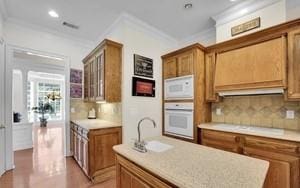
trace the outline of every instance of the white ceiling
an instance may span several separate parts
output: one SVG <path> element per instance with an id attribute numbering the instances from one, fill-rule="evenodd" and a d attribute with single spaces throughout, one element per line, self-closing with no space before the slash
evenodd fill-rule
<path id="1" fill-rule="evenodd" d="M 10 19 L 40 26 L 77 37 L 90 40 L 94 40 L 101 36 L 110 25 L 123 13 L 127 13 L 151 25 L 164 32 L 168 35 L 178 40 L 181 40 L 187 37 L 208 29 L 214 26 L 214 22 L 211 17 L 238 3 L 239 1 L 233 2 L 226 0 L 0 0 L 4 2 L 6 15 Z M 79 30 L 75 30 L 62 26 L 63 20 L 80 26 Z M 48 11 L 53 9 L 59 13 L 60 18 L 56 19 L 49 16 Z M 185 3 L 193 3 L 193 9 L 185 10 L 183 7 Z"/>

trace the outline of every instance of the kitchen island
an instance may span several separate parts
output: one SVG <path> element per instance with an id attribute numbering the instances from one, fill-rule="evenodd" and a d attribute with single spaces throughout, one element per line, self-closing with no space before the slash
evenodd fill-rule
<path id="1" fill-rule="evenodd" d="M 148 153 L 141 153 L 132 149 L 132 144 L 124 144 L 112 147 L 117 154 L 116 158 L 117 182 L 117 188 L 132 187 L 157 187 L 155 188 L 164 187 L 197 188 L 234 188 L 238 187 L 249 188 L 258 188 L 263 187 L 264 182 L 269 166 L 269 162 L 262 160 L 236 154 L 207 147 L 166 137 L 159 137 L 148 140 L 148 142 L 154 140 L 170 147 L 166 151 L 158 152 L 152 151 L 148 149 Z"/>

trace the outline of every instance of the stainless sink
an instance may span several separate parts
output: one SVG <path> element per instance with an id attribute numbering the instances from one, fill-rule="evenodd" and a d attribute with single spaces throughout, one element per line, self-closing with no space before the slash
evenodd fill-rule
<path id="1" fill-rule="evenodd" d="M 151 151 L 161 153 L 159 152 L 164 152 L 174 147 L 172 146 L 167 144 L 154 140 L 152 141 L 147 142 L 145 148 L 146 146 L 146 149 Z"/>

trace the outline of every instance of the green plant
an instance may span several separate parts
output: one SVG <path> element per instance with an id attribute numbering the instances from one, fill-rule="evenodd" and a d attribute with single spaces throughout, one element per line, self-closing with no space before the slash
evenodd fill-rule
<path id="1" fill-rule="evenodd" d="M 47 124 L 47 117 L 46 119 L 45 114 L 49 114 L 54 113 L 54 109 L 52 105 L 48 102 L 40 102 L 39 105 L 40 106 L 34 107 L 32 109 L 34 112 L 42 115 L 42 117 L 40 117 L 40 120 L 41 126 L 46 126 Z"/>

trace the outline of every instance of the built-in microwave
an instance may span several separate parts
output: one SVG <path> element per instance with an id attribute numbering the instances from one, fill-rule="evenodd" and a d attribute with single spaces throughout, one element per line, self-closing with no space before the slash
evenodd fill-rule
<path id="1" fill-rule="evenodd" d="M 165 107 L 164 111 L 165 115 L 164 118 L 164 133 L 167 134 L 185 138 L 190 139 L 194 139 L 194 107 L 193 103 L 165 103 Z"/>
<path id="2" fill-rule="evenodd" d="M 193 75 L 187 75 L 189 76 L 178 77 L 164 80 L 164 90 L 165 100 L 180 99 L 193 99 L 194 97 L 194 80 Z"/>

